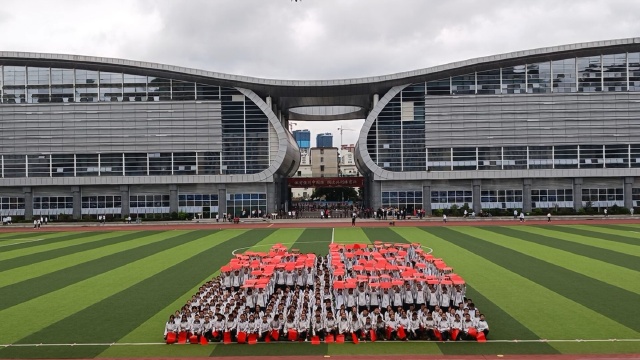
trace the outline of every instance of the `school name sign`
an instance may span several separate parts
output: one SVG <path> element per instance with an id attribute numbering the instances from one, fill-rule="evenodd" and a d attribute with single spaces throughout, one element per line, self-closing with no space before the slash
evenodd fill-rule
<path id="1" fill-rule="evenodd" d="M 364 187 L 364 177 L 319 177 L 317 178 L 289 178 L 288 183 L 289 187 Z"/>

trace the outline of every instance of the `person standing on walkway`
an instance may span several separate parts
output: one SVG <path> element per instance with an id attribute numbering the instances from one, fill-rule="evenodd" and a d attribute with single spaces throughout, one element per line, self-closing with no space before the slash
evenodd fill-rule
<path id="1" fill-rule="evenodd" d="M 608 211 L 605 207 L 604 212 L 604 217 L 607 218 L 608 216 Z"/>
<path id="2" fill-rule="evenodd" d="M 521 223 L 523 223 L 525 218 L 524 212 L 520 212 L 519 218 Z"/>
<path id="3" fill-rule="evenodd" d="M 357 214 L 355 211 L 352 214 L 352 227 L 355 227 Z"/>
<path id="4" fill-rule="evenodd" d="M 443 214 L 443 222 L 446 223 L 447 223 L 447 215 L 445 214 Z"/>
<path id="5" fill-rule="evenodd" d="M 551 220 L 551 213 L 548 213 L 547 216 L 547 221 L 550 222 Z"/>

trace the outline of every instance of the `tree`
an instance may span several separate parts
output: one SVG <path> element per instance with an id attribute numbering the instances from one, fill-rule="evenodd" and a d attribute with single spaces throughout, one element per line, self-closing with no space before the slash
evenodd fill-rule
<path id="1" fill-rule="evenodd" d="M 359 196 L 355 189 L 351 187 L 331 187 L 329 188 L 316 188 L 310 197 L 313 199 L 319 199 L 329 201 L 356 201 L 360 200 Z"/>

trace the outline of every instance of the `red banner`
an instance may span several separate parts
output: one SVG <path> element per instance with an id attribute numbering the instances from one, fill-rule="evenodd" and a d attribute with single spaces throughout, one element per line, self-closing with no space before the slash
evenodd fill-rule
<path id="1" fill-rule="evenodd" d="M 288 178 L 288 187 L 301 188 L 326 187 L 364 187 L 364 177 L 315 177 L 313 178 Z"/>

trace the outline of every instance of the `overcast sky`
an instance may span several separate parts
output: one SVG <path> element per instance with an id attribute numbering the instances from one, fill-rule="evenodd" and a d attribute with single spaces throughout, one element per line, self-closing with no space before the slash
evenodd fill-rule
<path id="1" fill-rule="evenodd" d="M 304 0 L 296 2 L 289 0 L 173 0 L 69 1 L 31 0 L 25 1 L 3 1 L 0 10 L 0 49 L 7 50 L 79 54 L 141 60 L 257 77 L 289 79 L 321 79 L 361 77 L 407 71 L 481 56 L 563 44 L 640 36 L 640 1 L 594 0 L 536 0 L 471 1 L 467 0 Z M 298 123 L 294 128 L 310 128 L 314 134 L 327 131 L 335 134 L 334 143 L 339 142 L 338 126 L 359 130 L 362 121 L 314 124 Z M 355 143 L 358 131 L 344 131 L 344 143 Z"/>

